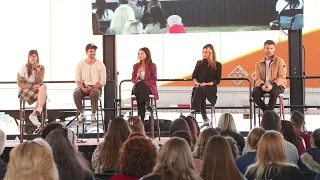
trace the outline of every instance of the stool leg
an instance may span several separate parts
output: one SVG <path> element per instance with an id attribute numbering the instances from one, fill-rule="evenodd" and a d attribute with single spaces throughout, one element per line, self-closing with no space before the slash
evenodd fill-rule
<path id="1" fill-rule="evenodd" d="M 102 122 L 103 129 L 104 133 L 106 131 L 106 127 L 104 123 L 104 116 L 103 112 L 102 103 L 101 99 L 99 100 L 100 102 L 100 110 Z"/>
<path id="2" fill-rule="evenodd" d="M 20 117 L 20 126 L 19 124 L 20 132 L 20 143 L 24 142 L 23 141 L 23 124 L 24 114 L 23 110 L 24 112 L 23 107 L 23 103 L 24 102 L 20 101 L 20 113 L 19 111 Z"/>
<path id="3" fill-rule="evenodd" d="M 86 122 L 82 124 L 82 138 L 84 138 L 85 130 L 85 124 Z M 85 101 L 83 98 L 82 102 L 84 109 L 84 113 L 85 111 Z"/>
<path id="4" fill-rule="evenodd" d="M 151 137 L 153 141 L 154 139 L 154 113 L 152 109 L 151 114 Z M 150 99 L 151 103 L 150 104 L 152 108 L 153 106 L 153 99 L 152 98 Z"/>
<path id="5" fill-rule="evenodd" d="M 157 122 L 158 134 L 158 138 L 160 142 L 161 136 L 160 138 L 161 134 L 160 136 L 161 133 L 160 130 L 160 126 L 158 117 L 157 108 L 156 100 L 154 98 L 154 108 Z"/>
<path id="6" fill-rule="evenodd" d="M 279 106 L 280 112 L 280 118 L 281 116 L 282 120 L 285 120 L 284 111 L 283 97 L 280 96 L 279 99 L 280 102 L 279 103 L 280 108 Z"/>
<path id="7" fill-rule="evenodd" d="M 129 116 L 133 116 L 133 103 L 134 99 L 132 97 L 131 100 L 131 115 Z M 143 119 L 142 121 L 144 121 Z"/>
<path id="8" fill-rule="evenodd" d="M 79 121 L 79 117 L 80 113 L 77 109 L 76 112 L 76 117 L 77 123 Z M 76 131 L 77 137 L 79 140 L 79 127 L 80 126 L 76 125 Z"/>
<path id="9" fill-rule="evenodd" d="M 211 127 L 212 129 L 213 125 L 213 110 L 212 106 L 213 108 L 212 104 L 210 110 L 211 108 L 211 117 L 209 125 L 209 127 Z"/>

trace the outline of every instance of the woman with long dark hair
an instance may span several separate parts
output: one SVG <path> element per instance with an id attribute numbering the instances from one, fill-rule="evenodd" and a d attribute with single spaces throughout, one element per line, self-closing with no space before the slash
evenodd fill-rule
<path id="1" fill-rule="evenodd" d="M 150 9 L 151 21 L 152 22 L 148 24 L 145 29 L 145 34 L 163 34 L 168 33 L 168 31 L 166 19 L 163 11 L 159 6 L 155 6 Z"/>
<path id="2" fill-rule="evenodd" d="M 47 88 L 45 84 L 43 84 L 43 82 L 45 70 L 44 66 L 39 63 L 39 55 L 37 50 L 30 50 L 28 54 L 28 59 L 27 64 L 23 65 L 20 70 L 17 77 L 17 81 L 20 91 L 19 89 L 19 94 L 18 96 L 20 100 L 26 102 L 30 105 L 36 102 L 36 104 L 32 112 L 29 117 L 30 121 L 36 126 L 40 126 L 41 124 L 36 116 L 40 116 L 42 112 L 43 107 L 45 103 L 47 94 Z"/>
<path id="3" fill-rule="evenodd" d="M 191 113 L 188 115 L 194 117 L 195 113 L 201 111 L 202 118 L 205 122 L 209 120 L 206 113 L 206 98 L 210 102 L 212 106 L 215 106 L 217 98 L 217 86 L 220 82 L 221 76 L 221 71 L 222 67 L 221 63 L 217 62 L 216 55 L 214 48 L 211 44 L 208 44 L 203 47 L 202 54 L 202 60 L 197 61 L 197 63 L 193 72 L 192 77 L 194 83 L 194 87 L 192 93 Z"/>
<path id="4" fill-rule="evenodd" d="M 153 95 L 155 100 L 158 100 L 159 98 L 156 81 L 157 83 L 157 71 L 156 64 L 152 62 L 151 54 L 149 49 L 146 47 L 142 47 L 138 52 L 138 58 L 139 62 L 135 64 L 134 64 L 133 68 L 132 77 L 132 81 L 134 84 L 134 86 L 132 90 L 132 95 L 135 95 L 138 106 L 138 113 L 140 116 L 142 121 L 144 121 L 145 116 L 146 108 L 150 111 L 153 109 L 150 105 L 149 99 L 149 95 Z"/>
<path id="5" fill-rule="evenodd" d="M 290 121 L 282 120 L 281 123 L 281 128 L 282 126 L 281 132 L 285 140 L 293 144 L 297 148 L 299 156 L 301 156 L 306 149 L 306 145 L 302 137 L 299 136 L 298 133 L 296 133 L 292 124 Z"/>

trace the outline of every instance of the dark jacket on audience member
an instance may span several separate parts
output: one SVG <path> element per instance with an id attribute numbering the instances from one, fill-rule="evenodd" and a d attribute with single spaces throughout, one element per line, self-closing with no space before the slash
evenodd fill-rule
<path id="1" fill-rule="evenodd" d="M 253 152 L 249 152 L 239 157 L 236 161 L 236 165 L 241 173 L 244 175 L 245 174 L 248 167 L 249 166 L 255 163 L 256 161 L 256 156 L 257 152 L 255 151 Z"/>
<path id="2" fill-rule="evenodd" d="M 245 141 L 244 137 L 240 134 L 231 132 L 228 132 L 224 131 L 226 132 L 221 132 L 221 135 L 224 136 L 229 136 L 233 138 L 237 143 L 237 146 L 239 151 L 239 155 L 241 155 L 244 147 L 245 145 Z"/>
<path id="3" fill-rule="evenodd" d="M 5 161 L 2 160 L 2 158 L 0 158 L 0 179 L 3 179 L 6 173 L 7 168 L 7 164 L 3 162 Z"/>
<path id="4" fill-rule="evenodd" d="M 288 167 L 284 167 L 280 168 L 280 173 L 278 173 L 274 171 L 271 172 L 267 179 L 258 179 L 261 180 L 305 180 L 305 178 L 298 168 L 297 168 L 293 166 L 286 166 Z M 255 173 L 251 173 L 253 174 L 246 174 L 247 179 L 250 180 L 259 180 L 255 178 Z M 266 175 L 264 173 L 263 177 Z M 265 173 L 267 172 L 263 172 Z"/>
<path id="5" fill-rule="evenodd" d="M 302 172 L 309 172 L 320 173 L 320 148 L 309 148 L 302 154 L 299 160 L 299 164 L 298 162 L 299 167 Z"/>

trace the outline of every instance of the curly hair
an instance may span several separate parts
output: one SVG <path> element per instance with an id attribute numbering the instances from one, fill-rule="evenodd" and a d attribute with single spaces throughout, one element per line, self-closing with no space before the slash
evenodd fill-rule
<path id="1" fill-rule="evenodd" d="M 156 148 L 150 140 L 143 137 L 132 137 L 125 142 L 120 150 L 120 165 L 121 173 L 127 176 L 134 177 L 141 177 L 152 172 L 153 168 L 156 164 L 157 152 Z"/>

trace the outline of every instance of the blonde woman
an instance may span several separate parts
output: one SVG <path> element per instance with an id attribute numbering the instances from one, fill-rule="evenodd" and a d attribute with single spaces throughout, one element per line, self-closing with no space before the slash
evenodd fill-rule
<path id="1" fill-rule="evenodd" d="M 206 98 L 210 102 L 212 106 L 215 106 L 217 98 L 217 86 L 220 82 L 221 78 L 221 71 L 222 67 L 221 63 L 217 62 L 216 57 L 216 53 L 213 46 L 210 44 L 208 44 L 203 47 L 202 52 L 202 60 L 198 60 L 192 75 L 194 86 L 192 93 L 191 111 L 192 112 L 188 115 L 194 117 L 195 113 L 201 111 L 202 118 L 206 122 L 209 120 L 206 113 Z"/>
<path id="2" fill-rule="evenodd" d="M 225 113 L 220 116 L 217 128 L 220 130 L 222 136 L 229 136 L 233 138 L 237 143 L 238 148 L 240 155 L 245 145 L 245 141 L 243 136 L 240 134 L 238 132 L 236 128 L 235 121 L 231 113 Z"/>
<path id="3" fill-rule="evenodd" d="M 256 160 L 256 157 L 258 144 L 262 136 L 264 135 L 265 131 L 264 129 L 260 128 L 253 128 L 249 133 L 247 137 L 246 145 L 248 148 L 248 152 L 240 157 L 236 160 L 236 164 L 238 168 L 242 174 L 246 174 L 245 173 L 249 165 L 254 164 Z"/>
<path id="4" fill-rule="evenodd" d="M 113 18 L 111 21 L 110 26 L 107 30 L 106 35 L 118 35 L 122 34 L 123 31 L 127 22 L 134 21 L 135 19 L 134 11 L 133 10 L 130 6 L 126 5 L 121 5 L 116 9 L 114 13 Z"/>
<path id="5" fill-rule="evenodd" d="M 250 180 L 270 180 L 268 179 L 277 180 L 287 179 L 290 180 L 303 180 L 305 179 L 303 175 L 300 171 L 295 165 L 291 164 L 285 163 L 286 159 L 286 154 L 285 147 L 282 135 L 278 132 L 274 131 L 268 131 L 262 136 L 258 145 L 256 163 L 248 167 L 245 176 Z"/>
<path id="6" fill-rule="evenodd" d="M 203 159 L 203 162 L 201 170 L 200 175 L 204 180 L 242 180 L 246 178 L 240 173 L 235 164 L 235 162 L 232 154 L 231 149 L 227 141 L 224 137 L 220 136 L 213 136 L 215 137 L 210 138 L 205 148 Z"/>
<path id="7" fill-rule="evenodd" d="M 32 141 L 21 143 L 10 152 L 10 159 L 8 165 L 7 172 L 4 180 L 17 180 L 21 179 L 26 180 L 58 180 L 59 178 L 58 172 L 54 162 L 52 150 L 51 149 L 47 142 L 42 139 L 38 138 Z"/>
<path id="8" fill-rule="evenodd" d="M 153 170 L 153 174 L 151 174 L 141 179 L 146 180 L 160 179 L 171 180 L 202 180 L 202 178 L 197 175 L 194 168 L 192 154 L 189 146 L 185 140 L 180 138 L 172 138 L 165 143 L 161 149 L 158 157 L 157 162 Z"/>

